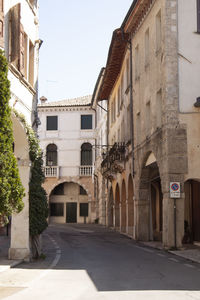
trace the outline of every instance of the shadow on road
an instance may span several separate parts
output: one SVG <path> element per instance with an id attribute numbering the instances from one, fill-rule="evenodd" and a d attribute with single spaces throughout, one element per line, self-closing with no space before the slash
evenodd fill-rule
<path id="1" fill-rule="evenodd" d="M 61 249 L 61 257 L 58 263 L 53 270 L 66 270 L 66 272 L 82 270 L 86 271 L 98 291 L 143 291 L 147 290 L 190 291 L 200 291 L 200 265 L 188 261 L 184 259 L 175 257 L 175 256 L 164 251 L 144 247 L 138 243 L 131 239 L 118 233 L 99 225 L 66 225 L 50 226 L 46 233 L 54 239 Z M 28 264 L 22 264 L 17 268 L 35 268 L 44 269 L 48 267 L 55 256 L 55 246 L 45 235 L 44 240 L 45 243 L 44 248 L 47 258 L 43 261 L 39 261 Z"/>

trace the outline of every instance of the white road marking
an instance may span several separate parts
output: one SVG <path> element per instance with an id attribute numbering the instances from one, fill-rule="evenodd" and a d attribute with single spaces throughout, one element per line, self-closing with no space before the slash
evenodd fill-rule
<path id="1" fill-rule="evenodd" d="M 191 268 L 195 268 L 196 267 L 190 264 L 186 264 L 188 263 L 184 264 L 186 266 Z"/>
<path id="2" fill-rule="evenodd" d="M 174 258 L 167 258 L 170 260 L 174 262 L 178 262 L 180 261 Z"/>

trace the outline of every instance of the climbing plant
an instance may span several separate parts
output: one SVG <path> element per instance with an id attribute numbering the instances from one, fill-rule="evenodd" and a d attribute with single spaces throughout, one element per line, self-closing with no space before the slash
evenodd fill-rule
<path id="1" fill-rule="evenodd" d="M 31 162 L 31 176 L 29 184 L 29 216 L 30 234 L 32 238 L 41 234 L 45 230 L 48 225 L 47 221 L 48 213 L 48 206 L 46 193 L 42 185 L 44 181 L 43 164 L 42 152 L 40 148 L 38 139 L 35 133 L 31 127 L 27 124 L 25 119 L 23 115 L 19 114 L 15 109 L 14 111 L 15 115 L 19 118 L 20 122 L 24 125 L 28 137 L 29 147 L 29 155 Z"/>
<path id="2" fill-rule="evenodd" d="M 2 50 L 0 50 L 0 219 L 6 218 L 14 212 L 19 212 L 23 209 L 24 203 L 23 205 L 24 189 L 20 179 L 19 172 L 16 159 L 13 152 L 13 142 L 14 142 L 12 125 L 11 116 L 11 109 L 9 105 L 10 95 L 10 83 L 8 79 L 8 64 L 5 56 Z"/>

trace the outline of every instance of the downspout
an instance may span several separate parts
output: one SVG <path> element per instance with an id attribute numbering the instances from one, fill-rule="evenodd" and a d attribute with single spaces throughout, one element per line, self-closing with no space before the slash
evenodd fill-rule
<path id="1" fill-rule="evenodd" d="M 132 174 L 134 178 L 135 172 L 135 166 L 134 159 L 135 161 L 134 154 L 134 125 L 133 108 L 133 71 L 133 67 L 132 50 L 132 38 L 130 33 L 130 40 L 128 41 L 129 45 L 130 55 L 130 119 L 131 123 L 130 130 L 131 136 L 132 154 Z"/>
<path id="2" fill-rule="evenodd" d="M 132 39 L 131 32 L 129 38 L 128 43 L 129 47 L 128 48 L 130 51 L 130 124 L 131 122 L 130 127 L 131 145 L 132 147 L 132 174 L 134 178 L 135 172 L 134 155 L 134 126 L 133 109 L 133 73 L 132 75 L 133 67 L 132 50 Z M 124 38 L 124 30 L 122 26 L 121 30 L 123 38 Z"/>

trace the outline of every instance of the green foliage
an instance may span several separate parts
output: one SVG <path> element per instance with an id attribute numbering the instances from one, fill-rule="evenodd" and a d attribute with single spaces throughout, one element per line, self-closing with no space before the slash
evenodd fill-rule
<path id="1" fill-rule="evenodd" d="M 47 223 L 48 211 L 48 207 L 46 193 L 42 185 L 45 179 L 43 171 L 43 163 L 42 152 L 39 145 L 39 142 L 34 131 L 26 122 L 23 116 L 14 111 L 15 115 L 20 119 L 26 129 L 27 134 L 29 143 L 29 155 L 31 162 L 31 177 L 29 185 L 29 213 L 30 235 L 35 236 L 41 234 L 45 230 L 48 225 Z"/>
<path id="2" fill-rule="evenodd" d="M 10 94 L 10 83 L 7 77 L 8 71 L 8 66 L 7 61 L 2 50 L 0 50 L 0 216 L 8 216 L 15 212 L 20 212 L 23 208 L 24 205 L 22 200 L 24 196 L 24 189 L 20 180 L 19 171 L 17 166 L 17 162 L 13 152 L 13 141 L 14 143 L 13 134 L 11 116 L 11 110 L 9 106 Z"/>

